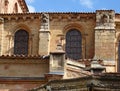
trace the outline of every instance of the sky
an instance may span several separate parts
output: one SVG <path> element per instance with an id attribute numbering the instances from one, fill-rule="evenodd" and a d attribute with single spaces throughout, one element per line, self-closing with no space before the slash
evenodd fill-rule
<path id="1" fill-rule="evenodd" d="M 26 2 L 28 6 L 30 12 L 95 12 L 97 10 L 115 10 L 115 12 L 120 13 L 120 0 L 26 0 Z"/>

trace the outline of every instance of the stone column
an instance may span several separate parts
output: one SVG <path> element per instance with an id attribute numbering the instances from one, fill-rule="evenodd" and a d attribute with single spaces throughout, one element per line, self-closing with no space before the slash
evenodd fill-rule
<path id="1" fill-rule="evenodd" d="M 112 10 L 99 10 L 97 11 L 96 12 L 96 20 L 95 35 L 95 59 L 100 59 L 104 60 L 104 65 L 108 67 L 109 68 L 105 70 L 108 72 L 115 72 L 115 42 L 114 44 L 115 36 L 115 23 L 114 25 L 115 21 L 114 23 L 115 16 L 115 12 Z"/>
<path id="2" fill-rule="evenodd" d="M 49 24 L 49 15 L 44 13 L 42 14 L 41 15 L 41 24 L 39 32 L 39 53 L 38 51 L 39 55 L 49 55 L 49 51 L 50 41 L 50 37 Z"/>
<path id="3" fill-rule="evenodd" d="M 29 53 L 31 55 L 33 55 L 33 42 L 34 34 L 31 34 L 29 40 L 30 38 L 30 47 L 29 50 L 30 48 Z"/>

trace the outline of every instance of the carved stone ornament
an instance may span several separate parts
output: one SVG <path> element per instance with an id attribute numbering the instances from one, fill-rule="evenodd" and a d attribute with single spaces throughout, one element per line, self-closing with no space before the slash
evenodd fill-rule
<path id="1" fill-rule="evenodd" d="M 96 16 L 96 27 L 100 29 L 101 28 L 110 28 L 110 29 L 115 27 L 114 22 L 115 15 L 114 11 L 109 11 L 105 10 L 107 11 L 104 10 L 102 11 L 97 11 Z"/>
<path id="2" fill-rule="evenodd" d="M 42 13 L 41 18 L 41 29 L 46 30 L 50 29 L 49 28 L 49 15 L 48 14 Z"/>
<path id="3" fill-rule="evenodd" d="M 49 21 L 49 15 L 44 13 L 43 12 L 41 19 L 42 19 L 42 23 L 48 23 Z"/>

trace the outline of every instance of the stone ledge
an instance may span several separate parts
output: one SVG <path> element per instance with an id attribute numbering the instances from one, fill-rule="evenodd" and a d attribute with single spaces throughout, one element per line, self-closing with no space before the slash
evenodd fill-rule
<path id="1" fill-rule="evenodd" d="M 40 82 L 45 83 L 48 81 L 43 77 L 0 77 L 0 84 L 11 84 L 9 83 L 14 84 L 16 84 L 23 83 L 21 84 L 26 83 L 33 84 L 42 83 Z"/>

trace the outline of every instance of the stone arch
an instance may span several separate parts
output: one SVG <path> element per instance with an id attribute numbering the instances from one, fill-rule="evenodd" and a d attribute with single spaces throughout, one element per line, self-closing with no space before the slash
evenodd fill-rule
<path id="1" fill-rule="evenodd" d="M 80 31 L 83 36 L 84 32 L 83 30 L 85 29 L 79 24 L 77 23 L 72 23 L 67 25 L 66 25 L 63 30 L 63 33 L 65 34 L 67 34 L 65 33 L 71 29 L 76 29 Z"/>
<path id="2" fill-rule="evenodd" d="M 85 40 L 85 35 L 84 37 L 85 33 L 84 29 L 80 24 L 76 23 L 72 23 L 67 25 L 66 25 L 63 30 L 64 37 L 65 37 L 64 41 L 64 45 L 63 46 L 65 51 L 66 49 L 66 36 L 67 32 L 68 32 L 73 29 L 74 30 L 75 30 L 79 31 L 81 35 L 81 40 L 82 38 L 81 43 L 81 53 L 82 51 L 80 59 L 81 58 L 85 58 L 85 43 L 86 45 Z"/>
<path id="3" fill-rule="evenodd" d="M 12 34 L 13 34 L 18 30 L 22 29 L 25 30 L 31 34 L 31 30 L 30 29 L 27 25 L 23 24 L 21 24 L 17 25 L 17 26 L 13 28 L 13 30 Z"/>

